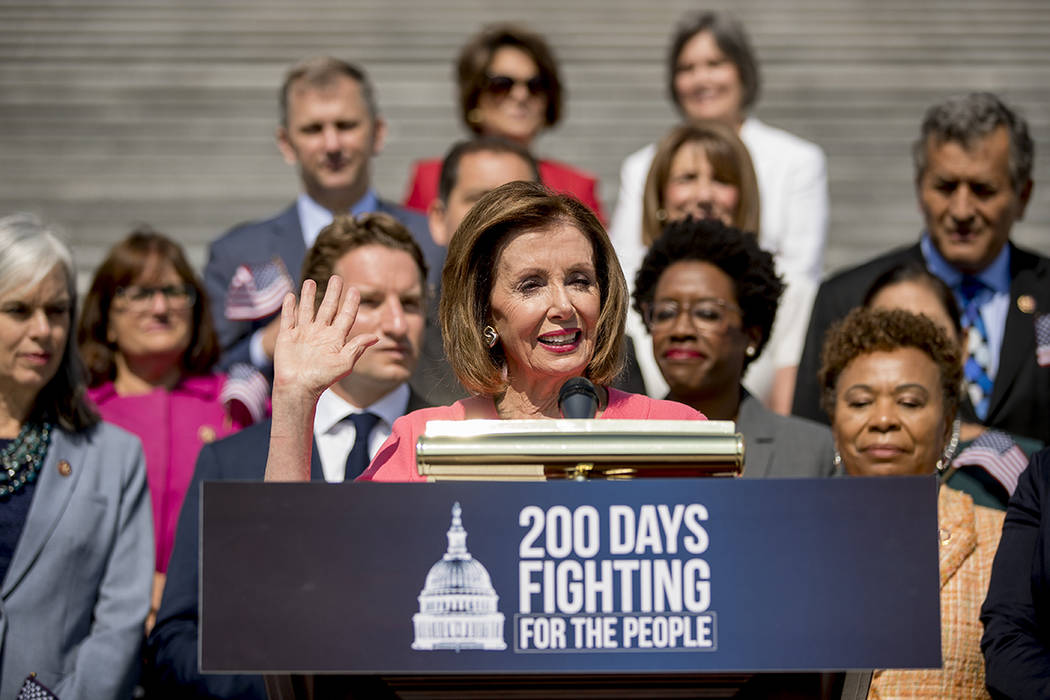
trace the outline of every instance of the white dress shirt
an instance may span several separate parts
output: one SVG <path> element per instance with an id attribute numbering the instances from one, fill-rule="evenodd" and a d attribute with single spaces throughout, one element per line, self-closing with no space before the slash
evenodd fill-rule
<path id="1" fill-rule="evenodd" d="M 371 412 L 380 418 L 369 438 L 369 455 L 372 459 L 390 434 L 393 422 L 406 413 L 410 392 L 408 384 L 402 384 L 378 401 L 364 408 L 356 407 L 334 393 L 331 388 L 325 391 L 318 401 L 314 422 L 314 435 L 325 480 L 329 482 L 343 482 L 345 474 L 346 461 L 356 439 L 356 431 L 353 422 L 343 420 L 352 413 Z"/>

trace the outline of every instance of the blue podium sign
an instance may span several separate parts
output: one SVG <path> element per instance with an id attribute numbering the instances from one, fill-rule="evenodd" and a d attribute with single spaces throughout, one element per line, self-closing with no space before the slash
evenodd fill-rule
<path id="1" fill-rule="evenodd" d="M 936 482 L 934 477 L 813 480 L 730 480 L 714 479 L 523 483 L 351 484 L 205 483 L 202 506 L 201 666 L 203 671 L 283 673 L 456 673 L 712 671 L 800 671 L 941 666 Z"/>

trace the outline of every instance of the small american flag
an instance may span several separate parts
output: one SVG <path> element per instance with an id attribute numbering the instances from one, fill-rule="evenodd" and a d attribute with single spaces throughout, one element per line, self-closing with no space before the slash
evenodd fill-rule
<path id="1" fill-rule="evenodd" d="M 1011 496 L 1016 488 L 1018 478 L 1028 465 L 1028 458 L 1018 445 L 1005 433 L 995 430 L 989 430 L 983 433 L 955 458 L 952 463 L 953 467 L 968 466 L 978 466 L 983 468 L 1001 484 Z"/>
<path id="2" fill-rule="evenodd" d="M 230 367 L 224 384 L 220 393 L 220 399 L 223 405 L 236 402 L 241 404 L 251 417 L 253 422 L 259 422 L 266 417 L 268 403 L 270 396 L 270 388 L 268 380 L 253 366 L 243 363 L 237 363 Z"/>
<path id="3" fill-rule="evenodd" d="M 267 317 L 280 309 L 284 296 L 293 290 L 292 281 L 282 261 L 277 257 L 268 262 L 252 265 L 241 265 L 237 268 L 227 291 L 225 307 L 225 315 L 229 320 L 254 320 Z"/>
<path id="4" fill-rule="evenodd" d="M 1036 347 L 1036 355 L 1038 364 L 1043 367 L 1050 366 L 1050 313 L 1037 313 L 1034 318 Z"/>
<path id="5" fill-rule="evenodd" d="M 59 700 L 57 696 L 45 686 L 37 680 L 35 673 L 31 673 L 24 682 L 22 687 L 19 692 L 16 700 Z"/>

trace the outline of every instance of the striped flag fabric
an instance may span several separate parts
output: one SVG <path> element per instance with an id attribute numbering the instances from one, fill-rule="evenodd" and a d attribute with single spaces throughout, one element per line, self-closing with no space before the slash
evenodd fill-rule
<path id="1" fill-rule="evenodd" d="M 986 430 L 953 460 L 952 467 L 969 466 L 978 466 L 983 468 L 1003 486 L 1011 496 L 1015 490 L 1018 478 L 1028 465 L 1028 458 L 1021 448 L 1004 432 L 996 430 Z"/>
<path id="2" fill-rule="evenodd" d="M 264 419 L 268 412 L 268 405 L 270 397 L 270 385 L 265 376 L 253 366 L 245 363 L 236 363 L 229 368 L 225 382 L 220 392 L 220 400 L 224 405 L 239 403 L 247 413 L 251 416 L 252 422 L 258 422 Z"/>
<path id="3" fill-rule="evenodd" d="M 279 310 L 285 294 L 294 291 L 292 281 L 282 261 L 278 257 L 267 262 L 253 265 L 239 265 L 234 274 L 227 290 L 224 313 L 229 320 L 255 320 L 267 317 Z"/>
<path id="4" fill-rule="evenodd" d="M 1050 366 L 1050 313 L 1041 313 L 1035 315 L 1034 323 L 1035 325 L 1036 351 L 1037 361 L 1039 365 L 1043 367 Z"/>

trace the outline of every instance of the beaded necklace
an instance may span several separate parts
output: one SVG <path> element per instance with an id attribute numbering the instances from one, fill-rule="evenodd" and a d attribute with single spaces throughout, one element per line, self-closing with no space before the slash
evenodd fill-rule
<path id="1" fill-rule="evenodd" d="M 16 438 L 0 452 L 0 498 L 17 492 L 36 479 L 48 448 L 52 426 L 48 422 L 40 424 L 28 423 L 24 425 Z"/>

